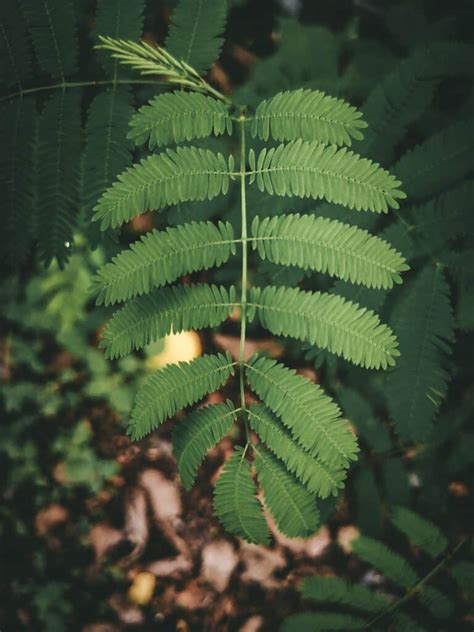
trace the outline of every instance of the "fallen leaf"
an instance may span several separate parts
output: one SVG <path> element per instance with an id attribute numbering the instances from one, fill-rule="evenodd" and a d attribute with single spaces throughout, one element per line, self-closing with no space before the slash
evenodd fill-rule
<path id="1" fill-rule="evenodd" d="M 125 499 L 125 524 L 124 529 L 125 537 L 133 544 L 134 549 L 126 559 L 127 562 L 138 557 L 143 551 L 148 540 L 149 530 L 147 517 L 146 496 L 144 490 L 139 487 L 135 487 L 128 490 Z"/>
<path id="2" fill-rule="evenodd" d="M 223 592 L 227 587 L 232 573 L 238 562 L 238 557 L 232 545 L 226 540 L 217 540 L 206 545 L 202 551 L 202 559 L 201 576 L 203 580 L 211 585 L 218 592 Z"/>
<path id="3" fill-rule="evenodd" d="M 57 503 L 53 503 L 39 510 L 35 518 L 35 524 L 36 532 L 41 536 L 45 536 L 52 529 L 59 524 L 66 522 L 69 516 L 68 510 L 63 506 Z"/>
<path id="4" fill-rule="evenodd" d="M 319 531 L 309 538 L 288 538 L 277 530 L 273 522 L 269 521 L 271 529 L 276 541 L 285 548 L 295 555 L 300 556 L 306 556 L 311 558 L 315 558 L 323 555 L 328 547 L 331 543 L 331 538 L 330 533 L 327 527 L 322 527 Z"/>
<path id="5" fill-rule="evenodd" d="M 148 571 L 157 577 L 164 577 L 168 578 L 171 577 L 176 578 L 183 574 L 188 573 L 192 570 L 192 564 L 191 560 L 183 555 L 179 555 L 173 558 L 169 558 L 152 562 L 147 567 Z"/>
<path id="6" fill-rule="evenodd" d="M 274 572 L 286 566 L 286 560 L 284 554 L 278 549 L 271 549 L 248 543 L 243 540 L 240 544 L 241 558 L 244 565 L 244 570 L 240 577 L 243 582 L 256 582 L 268 589 L 278 588 L 282 582 L 274 578 Z"/>
<path id="7" fill-rule="evenodd" d="M 114 547 L 123 540 L 125 534 L 105 523 L 99 523 L 92 528 L 89 534 L 89 538 L 95 552 L 96 560 L 98 561 L 104 557 L 108 551 Z"/>
<path id="8" fill-rule="evenodd" d="M 198 580 L 194 579 L 189 583 L 185 589 L 177 594 L 175 598 L 175 607 L 177 606 L 189 610 L 205 609 L 210 608 L 213 601 L 213 594 L 207 591 L 200 585 Z"/>
<path id="9" fill-rule="evenodd" d="M 258 632 L 261 628 L 264 622 L 263 617 L 259 615 L 254 615 L 247 620 L 239 630 L 239 632 Z"/>
<path id="10" fill-rule="evenodd" d="M 352 551 L 352 544 L 353 540 L 357 538 L 360 534 L 359 530 L 355 526 L 351 525 L 347 525 L 342 527 L 338 530 L 337 537 L 337 542 L 340 547 L 346 554 L 350 554 Z"/>

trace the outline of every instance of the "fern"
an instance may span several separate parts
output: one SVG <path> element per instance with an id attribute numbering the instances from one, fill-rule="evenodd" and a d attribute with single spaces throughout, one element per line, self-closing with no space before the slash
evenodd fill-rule
<path id="1" fill-rule="evenodd" d="M 43 70 L 55 78 L 64 81 L 66 77 L 74 74 L 77 69 L 77 58 L 78 48 L 74 9 L 72 0 L 44 0 L 40 3 L 36 0 L 24 0 L 23 4 L 33 42 L 37 60 Z"/>
<path id="2" fill-rule="evenodd" d="M 353 153 L 345 148 L 339 149 L 335 145 L 325 146 L 319 143 L 297 140 L 274 148 L 262 150 L 257 159 L 252 149 L 250 154 L 251 184 L 255 179 L 259 190 L 282 196 L 311 197 L 315 199 L 325 198 L 329 202 L 340 204 L 356 210 L 368 210 L 379 213 L 388 212 L 389 208 L 399 209 L 398 200 L 406 197 L 399 189 L 401 182 L 374 163 Z"/>
<path id="3" fill-rule="evenodd" d="M 292 615 L 285 620 L 281 628 L 281 632 L 310 632 L 359 630 L 364 628 L 364 620 L 359 617 L 352 615 L 333 613 L 323 613 L 303 612 L 303 613 Z"/>
<path id="4" fill-rule="evenodd" d="M 227 193 L 232 167 L 220 153 L 216 154 L 209 150 L 190 147 L 167 151 L 163 154 L 151 156 L 125 171 L 113 185 L 103 195 L 96 206 L 94 220 L 101 220 L 101 229 L 114 228 L 149 209 L 160 209 L 180 201 L 212 199 L 218 195 Z"/>
<path id="5" fill-rule="evenodd" d="M 25 86 L 31 78 L 31 53 L 28 41 L 25 21 L 19 6 L 14 2 L 5 3 L 0 6 L 0 60 L 3 82 L 6 87 L 16 87 L 20 92 L 24 84 Z"/>
<path id="6" fill-rule="evenodd" d="M 36 210 L 35 205 L 37 190 L 35 179 L 38 167 L 35 157 L 35 142 L 37 138 L 37 121 L 35 105 L 30 99 L 24 99 L 18 102 L 13 102 L 2 108 L 1 119 L 3 146 L 1 154 L 1 174 L 0 179 L 3 193 L 4 223 L 1 239 L 3 256 L 11 263 L 17 266 L 23 263 L 29 251 L 34 236 Z"/>
<path id="7" fill-rule="evenodd" d="M 80 146 L 80 127 L 79 104 L 77 94 L 62 92 L 52 96 L 46 104 L 39 123 L 39 147 L 38 151 L 39 189 L 38 194 L 39 236 L 41 255 L 46 264 L 56 258 L 61 266 L 69 257 L 71 244 L 73 240 L 73 232 L 79 212 L 79 189 L 78 166 L 76 160 Z"/>
<path id="8" fill-rule="evenodd" d="M 262 258 L 281 265 L 297 266 L 329 274 L 350 282 L 376 288 L 391 288 L 393 284 L 401 282 L 400 273 L 408 268 L 402 256 L 381 239 L 371 235 L 366 231 L 335 221 L 309 215 L 301 216 L 297 214 L 260 219 L 257 215 L 253 220 L 251 229 L 253 240 L 252 245 Z"/>
<path id="9" fill-rule="evenodd" d="M 173 432 L 173 450 L 183 486 L 187 489 L 191 488 L 196 478 L 198 468 L 208 450 L 219 442 L 230 430 L 236 419 L 237 411 L 229 399 L 226 403 L 213 405 L 200 408 L 193 412 L 184 420 L 176 426 Z"/>
<path id="10" fill-rule="evenodd" d="M 377 594 L 365 586 L 357 584 L 352 584 L 338 577 L 322 577 L 312 576 L 304 579 L 301 584 L 300 589 L 303 598 L 318 603 L 328 603 L 339 604 L 363 611 L 368 613 L 379 612 L 387 607 L 388 603 L 387 599 Z"/>
<path id="11" fill-rule="evenodd" d="M 125 39 L 136 40 L 142 35 L 144 18 L 145 0 L 134 0 L 132 3 L 127 0 L 98 0 L 96 13 L 95 30 L 97 34 L 101 36 Z M 116 80 L 124 74 L 124 70 L 116 60 L 111 59 L 109 55 L 103 54 L 99 56 L 101 64 L 106 72 Z"/>
<path id="12" fill-rule="evenodd" d="M 343 101 L 326 95 L 322 92 L 318 91 L 300 89 L 280 93 L 271 98 L 260 103 L 252 120 L 252 135 L 267 141 L 270 137 L 278 141 L 289 141 L 301 138 L 306 141 L 318 141 L 325 144 L 342 145 L 351 145 L 352 139 L 361 140 L 363 136 L 360 130 L 368 126 L 361 118 L 361 113 Z"/>
<path id="13" fill-rule="evenodd" d="M 474 193 L 474 184 L 471 180 L 422 204 L 413 207 L 409 209 L 410 222 L 413 227 L 414 238 L 417 246 L 416 251 L 417 256 L 429 255 L 437 257 L 446 245 L 466 233 L 470 234 L 474 233 L 474 226 L 469 214 Z"/>
<path id="14" fill-rule="evenodd" d="M 232 134 L 232 119 L 225 104 L 210 97 L 197 93 L 174 92 L 157 96 L 146 105 L 140 108 L 130 121 L 130 131 L 128 136 L 137 146 L 147 143 L 150 150 L 166 145 L 208 137 L 212 134 L 217 136 L 226 132 Z"/>
<path id="15" fill-rule="evenodd" d="M 455 606 L 452 598 L 433 585 L 437 574 L 447 567 L 453 555 L 462 545 L 462 541 L 421 578 L 407 559 L 380 542 L 361 534 L 352 541 L 352 553 L 384 575 L 384 582 L 392 583 L 402 591 L 398 598 L 388 595 L 383 585 L 381 594 L 364 585 L 349 582 L 339 577 L 310 577 L 303 580 L 300 589 L 303 598 L 318 605 L 318 613 L 306 612 L 292 616 L 284 621 L 282 629 L 308 631 L 339 629 L 339 617 L 347 617 L 347 629 L 376 629 L 413 630 L 425 630 L 411 615 L 410 609 L 414 600 L 429 611 L 432 624 L 428 629 L 437 629 L 442 619 L 447 624 Z M 445 538 L 434 524 L 414 512 L 397 507 L 395 522 L 412 541 L 419 543 L 432 555 L 441 553 L 448 546 Z M 344 615 L 337 612 L 323 612 L 327 607 L 343 609 Z M 293 627 L 299 623 L 299 628 Z"/>
<path id="16" fill-rule="evenodd" d="M 264 289 L 252 288 L 248 306 L 256 309 L 261 324 L 276 335 L 284 335 L 307 341 L 341 356 L 355 364 L 370 368 L 386 368 L 394 364 L 394 358 L 399 355 L 396 339 L 390 329 L 380 321 L 374 313 L 329 293 L 312 293 L 290 288 L 268 287 Z"/>
<path id="17" fill-rule="evenodd" d="M 220 354 L 202 356 L 188 363 L 184 362 L 168 366 L 152 375 L 138 393 L 128 433 L 135 440 L 141 438 L 168 418 L 173 416 L 180 409 L 195 403 L 207 394 L 216 390 L 225 383 L 234 371 L 234 364 L 229 354 L 225 355 Z"/>
<path id="18" fill-rule="evenodd" d="M 159 290 L 152 294 L 134 299 L 115 314 L 109 323 L 102 337 L 101 347 L 105 348 L 108 357 L 114 358 L 126 355 L 134 349 L 139 349 L 167 335 L 172 331 L 176 333 L 185 330 L 200 329 L 220 324 L 229 316 L 235 306 L 235 290 L 232 286 L 229 291 L 223 287 L 204 285 L 192 285 L 188 286 L 176 286 Z"/>
<path id="19" fill-rule="evenodd" d="M 362 150 L 383 163 L 391 158 L 393 149 L 406 133 L 407 127 L 421 116 L 433 99 L 437 87 L 442 79 L 448 76 L 465 75 L 472 73 L 472 66 L 468 61 L 472 55 L 472 47 L 466 44 L 454 42 L 437 42 L 425 48 L 415 50 L 408 58 L 404 59 L 389 73 L 383 77 L 369 95 L 362 108 L 364 115 L 369 123 L 369 128 L 361 144 Z"/>
<path id="20" fill-rule="evenodd" d="M 225 25 L 227 10 L 227 0 L 181 0 L 172 16 L 171 24 L 165 47 L 176 58 L 182 60 L 193 67 L 200 74 L 204 74 L 216 60 L 220 53 L 223 43 L 222 33 Z"/>
<path id="21" fill-rule="evenodd" d="M 470 159 L 474 145 L 473 120 L 466 120 L 457 122 L 430 137 L 424 142 L 409 151 L 394 165 L 393 170 L 397 177 L 403 181 L 406 193 L 413 200 L 421 200 L 439 193 L 472 171 L 472 165 Z"/>
<path id="22" fill-rule="evenodd" d="M 214 511 L 227 530 L 252 543 L 263 544 L 269 544 L 269 531 L 262 512 L 262 508 L 256 496 L 256 487 L 251 477 L 251 465 L 245 458 L 244 449 L 236 445 L 233 455 L 227 460 L 222 473 L 217 482 L 214 495 Z"/>
<path id="23" fill-rule="evenodd" d="M 399 336 L 401 356 L 398 366 L 388 375 L 386 392 L 389 409 L 398 433 L 405 438 L 413 440 L 424 440 L 429 436 L 432 429 L 432 421 L 439 406 L 446 393 L 449 376 L 446 366 L 446 356 L 450 351 L 450 344 L 453 339 L 453 317 L 449 299 L 449 290 L 442 269 L 429 263 L 407 288 L 393 313 L 393 329 Z"/>
<path id="24" fill-rule="evenodd" d="M 129 119 L 133 112 L 131 94 L 129 90 L 117 87 L 97 95 L 92 102 L 88 112 L 87 135 L 88 142 L 83 155 L 82 188 L 83 214 L 89 219 L 93 209 L 105 188 L 111 185 L 115 177 L 127 167 L 132 161 L 131 143 L 127 141 L 126 137 Z"/>
<path id="25" fill-rule="evenodd" d="M 323 462 L 317 459 L 295 442 L 280 420 L 269 410 L 261 404 L 255 404 L 250 407 L 248 412 L 250 426 L 265 444 L 286 466 L 289 472 L 293 473 L 297 478 L 311 492 L 325 498 L 331 494 L 337 495 L 339 489 L 342 485 L 345 474 L 344 469 L 331 469 Z"/>
<path id="26" fill-rule="evenodd" d="M 402 557 L 380 542 L 366 536 L 359 536 L 353 543 L 352 547 L 354 552 L 358 557 L 378 570 L 396 585 L 402 588 L 409 589 L 417 583 L 418 577 L 416 573 L 408 562 Z"/>
<path id="27" fill-rule="evenodd" d="M 185 274 L 222 265 L 235 253 L 235 241 L 232 226 L 228 223 L 219 222 L 218 226 L 210 222 L 193 222 L 174 228 L 169 228 L 165 231 L 153 231 L 114 258 L 111 262 L 102 267 L 95 277 L 93 290 L 97 295 L 97 303 L 108 305 L 132 298 L 137 295 L 145 294 L 153 289 L 174 281 Z"/>
<path id="28" fill-rule="evenodd" d="M 173 331 L 211 327 L 225 321 L 237 305 L 240 314 L 241 336 L 239 359 L 233 363 L 229 356 L 205 356 L 187 364 L 170 365 L 152 375 L 138 393 L 129 430 L 132 439 L 140 439 L 170 417 L 223 385 L 239 366 L 240 407 L 234 410 L 229 404 L 198 409 L 175 431 L 174 444 L 184 484 L 190 487 L 206 451 L 230 429 L 236 416 L 243 418 L 248 443 L 228 460 L 216 485 L 215 510 L 227 530 L 249 540 L 266 543 L 268 535 L 252 478 L 252 463 L 267 506 L 280 530 L 290 536 L 307 536 L 317 528 L 318 514 L 315 498 L 338 494 L 349 465 L 357 456 L 357 442 L 335 403 L 317 385 L 274 361 L 258 356 L 244 362 L 246 322 L 256 318 L 273 333 L 308 341 L 365 367 L 390 367 L 398 354 L 395 336 L 373 313 L 335 295 L 279 287 L 252 288 L 247 276 L 249 245 L 271 263 L 324 272 L 369 287 L 388 289 L 401 281 L 400 275 L 407 267 L 404 258 L 385 242 L 360 229 L 338 222 L 306 215 L 286 215 L 272 219 L 256 218 L 247 234 L 247 185 L 271 195 L 321 198 L 355 209 L 386 212 L 404 197 L 398 180 L 375 164 L 339 146 L 360 138 L 364 124 L 355 108 L 322 93 L 308 90 L 281 94 L 257 107 L 251 133 L 263 139 L 290 140 L 286 145 L 262 150 L 257 159 L 254 148 L 246 146 L 247 124 L 251 119 L 242 108 L 237 120 L 234 105 L 205 82 L 182 52 L 108 38 L 102 38 L 100 47 L 111 51 L 114 58 L 147 74 L 156 73 L 190 91 L 159 95 L 132 118 L 130 137 L 138 144 L 147 143 L 151 149 L 173 143 L 179 147 L 150 156 L 122 173 L 96 204 L 94 216 L 103 229 L 115 228 L 141 213 L 187 202 L 207 202 L 227 193 L 233 180 L 240 181 L 241 235 L 236 239 L 230 223 L 193 222 L 148 234 L 99 270 L 93 281 L 98 304 L 128 301 L 115 315 L 104 332 L 101 344 L 111 358 L 120 357 Z M 233 287 L 198 285 L 163 287 L 183 275 L 221 265 L 235 255 L 238 243 L 243 253 L 239 299 Z M 236 118 L 240 134 L 239 163 L 212 150 L 178 145 L 184 142 L 232 132 Z M 263 403 L 248 408 L 245 399 L 245 379 Z M 182 22 L 185 3 L 180 4 L 175 23 Z M 251 428 L 261 440 L 255 446 L 250 440 Z M 231 279 L 232 267 L 222 278 Z M 185 19 L 194 20 L 191 10 Z"/>
<path id="29" fill-rule="evenodd" d="M 340 411 L 330 398 L 325 395 L 319 387 L 295 372 L 274 361 L 257 355 L 250 359 L 246 366 L 246 373 L 250 386 L 262 400 L 282 421 L 304 448 L 328 465 L 337 468 L 345 466 L 355 458 L 357 448 L 355 439 L 344 421 L 340 419 Z"/>
<path id="30" fill-rule="evenodd" d="M 279 530 L 291 537 L 308 536 L 315 532 L 319 524 L 319 513 L 316 507 L 313 495 L 308 492 L 286 469 L 274 456 L 260 447 L 257 452 L 257 456 L 255 460 L 255 466 L 259 483 L 263 491 L 265 503 L 274 519 Z"/>
<path id="31" fill-rule="evenodd" d="M 441 531 L 434 525 L 409 509 L 402 507 L 393 507 L 390 519 L 394 526 L 401 531 L 416 545 L 431 556 L 436 557 L 443 553 L 448 545 L 447 539 Z"/>

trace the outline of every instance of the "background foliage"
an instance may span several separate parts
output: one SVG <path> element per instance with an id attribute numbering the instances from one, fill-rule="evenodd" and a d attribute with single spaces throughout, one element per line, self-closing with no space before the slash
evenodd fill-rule
<path id="1" fill-rule="evenodd" d="M 401 608 L 381 622 L 396 629 L 470 629 L 468 598 L 473 569 L 468 530 L 474 440 L 469 422 L 473 413 L 471 353 L 473 345 L 472 154 L 472 48 L 469 31 L 469 3 L 458 2 L 455 12 L 437 2 L 377 3 L 300 3 L 296 16 L 277 2 L 233 2 L 230 7 L 222 56 L 207 78 L 223 91 L 253 105 L 283 89 L 312 88 L 345 98 L 359 107 L 370 126 L 356 149 L 395 172 L 408 196 L 395 219 L 351 212 L 335 205 L 305 200 L 274 198 L 275 215 L 288 210 L 346 221 L 382 235 L 408 258 L 411 268 L 403 284 L 389 294 L 339 281 L 331 285 L 326 276 L 251 258 L 252 277 L 257 285 L 284 284 L 310 290 L 329 290 L 380 312 L 399 337 L 401 357 L 389 374 L 363 371 L 326 352 L 280 339 L 287 364 L 316 371 L 317 378 L 336 398 L 357 432 L 363 452 L 350 474 L 345 495 L 323 507 L 322 516 L 335 540 L 343 527 L 355 525 L 363 535 L 346 555 L 335 544 L 326 560 L 331 572 L 351 583 L 328 588 L 309 578 L 303 585 L 302 600 L 295 594 L 299 577 L 326 574 L 317 561 L 290 564 L 291 583 L 284 594 L 266 592 L 264 626 L 272 630 L 289 615 L 300 616 L 297 629 L 346 629 L 361 624 L 345 596 L 318 621 L 300 613 L 359 582 L 394 600 L 406 598 Z M 127 126 L 134 109 L 164 88 L 92 50 L 98 34 L 137 40 L 142 35 L 179 51 L 188 40 L 179 30 L 180 14 L 166 34 L 172 3 L 108 0 L 96 2 L 10 1 L 0 7 L 3 89 L 0 158 L 3 197 L 1 354 L 3 439 L 2 444 L 2 540 L 8 539 L 1 611 L 5 629 L 81 629 L 97 621 L 110 621 L 120 629 L 129 629 L 107 600 L 113 591 L 126 592 L 131 576 L 112 559 L 91 574 L 90 528 L 104 519 L 120 522 L 120 498 L 135 481 L 141 461 L 123 462 L 120 446 L 136 389 L 160 347 L 109 364 L 97 347 L 99 332 L 111 309 L 93 307 L 89 289 L 96 269 L 146 228 L 219 218 L 235 225 L 240 209 L 233 199 L 183 203 L 176 212 L 147 218 L 101 237 L 90 219 L 97 199 L 134 157 Z M 410 530 L 403 539 L 396 518 L 406 507 L 438 525 L 450 544 L 427 552 Z M 376 539 L 397 552 L 417 577 L 407 585 L 398 585 L 384 548 L 371 550 Z M 165 615 L 164 624 L 174 630 L 179 619 L 199 630 L 209 624 L 208 613 L 180 608 Z M 223 620 L 228 629 L 237 629 L 259 606 L 235 589 L 236 612 Z M 405 596 L 445 558 L 441 572 L 433 578 L 436 599 L 422 603 Z M 38 521 L 42 509 L 53 506 L 65 507 L 69 516 L 47 536 Z M 211 276 L 212 282 L 232 282 L 239 273 L 235 257 Z M 160 591 L 139 625 L 153 627 L 162 596 Z M 202 144 L 217 150 L 231 141 L 220 138 Z M 257 209 L 263 196 L 254 188 L 248 204 Z M 249 335 L 262 338 L 258 323 L 253 323 Z M 202 340 L 205 350 L 216 346 L 208 334 Z M 220 331 L 231 336 L 236 332 L 231 321 Z M 223 42 L 209 42 L 213 54 Z M 216 9 L 211 19 L 225 21 Z M 433 611 L 432 603 L 449 605 Z"/>

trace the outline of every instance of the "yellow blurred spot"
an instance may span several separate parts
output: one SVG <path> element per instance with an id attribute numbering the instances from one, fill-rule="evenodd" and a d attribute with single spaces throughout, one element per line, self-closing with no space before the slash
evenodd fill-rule
<path id="1" fill-rule="evenodd" d="M 151 356 L 147 359 L 147 368 L 154 369 L 161 368 L 166 365 L 171 363 L 175 363 L 183 361 L 191 361 L 202 354 L 202 347 L 199 335 L 193 331 L 188 331 L 175 334 L 170 334 L 163 339 L 164 345 L 164 350 L 155 355 Z"/>
<path id="2" fill-rule="evenodd" d="M 128 591 L 128 598 L 137 605 L 145 605 L 152 599 L 156 584 L 156 578 L 152 573 L 146 572 L 140 572 L 135 577 Z"/>

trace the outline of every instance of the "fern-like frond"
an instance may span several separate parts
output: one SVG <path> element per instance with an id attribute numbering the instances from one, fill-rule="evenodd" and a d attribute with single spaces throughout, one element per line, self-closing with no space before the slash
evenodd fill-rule
<path id="1" fill-rule="evenodd" d="M 142 36 L 144 18 L 145 0 L 135 0 L 131 3 L 130 0 L 98 0 L 97 7 L 95 25 L 95 30 L 98 35 L 131 40 L 137 40 Z M 102 65 L 108 74 L 116 78 L 125 75 L 117 60 L 113 59 L 107 54 L 100 54 L 99 58 Z"/>
<path id="2" fill-rule="evenodd" d="M 262 149 L 257 160 L 252 149 L 249 156 L 251 172 L 251 182 L 256 181 L 257 187 L 271 195 L 305 197 L 322 199 L 358 210 L 368 210 L 379 213 L 388 212 L 389 208 L 399 209 L 398 199 L 407 197 L 399 188 L 401 182 L 378 165 L 344 148 L 340 149 L 335 145 L 325 146 L 317 142 L 308 142 L 297 140 L 269 149 Z"/>
<path id="3" fill-rule="evenodd" d="M 320 612 L 303 612 L 289 616 L 285 619 L 280 629 L 280 632 L 320 632 L 358 630 L 364 629 L 366 625 L 366 621 L 356 615 Z"/>
<path id="4" fill-rule="evenodd" d="M 184 419 L 178 422 L 173 432 L 172 439 L 173 449 L 182 483 L 185 489 L 190 489 L 194 483 L 198 469 L 204 458 L 207 451 L 218 443 L 223 437 L 229 433 L 236 419 L 235 407 L 229 399 L 226 403 L 211 405 L 200 408 L 191 413 Z"/>
<path id="5" fill-rule="evenodd" d="M 292 337 L 300 340 L 307 341 L 366 368 L 386 368 L 395 364 L 394 358 L 399 355 L 396 338 L 390 328 L 381 322 L 376 314 L 333 294 L 317 292 L 307 292 L 294 288 L 279 287 L 251 288 L 248 306 L 255 309 L 261 324 L 274 334 Z"/>
<path id="6" fill-rule="evenodd" d="M 375 613 L 385 609 L 389 604 L 387 599 L 375 593 L 365 586 L 358 584 L 352 584 L 338 577 L 324 577 L 315 576 L 306 578 L 301 582 L 300 590 L 303 598 L 309 600 L 319 603 L 325 603 L 338 604 L 360 610 L 364 612 Z"/>
<path id="7" fill-rule="evenodd" d="M 77 158 L 80 153 L 80 113 L 79 94 L 64 91 L 55 94 L 47 101 L 39 123 L 38 175 L 39 181 L 39 198 L 38 202 L 39 218 L 39 247 L 43 260 L 49 264 L 55 257 L 61 266 L 70 257 L 70 248 L 73 238 L 73 232 L 79 212 L 79 171 Z"/>
<path id="8" fill-rule="evenodd" d="M 224 384 L 234 371 L 234 364 L 230 354 L 203 355 L 190 362 L 182 362 L 164 367 L 149 377 L 137 395 L 131 421 L 127 431 L 133 440 L 141 439 L 168 418 L 172 416 L 179 410 L 198 401 L 207 394 L 216 390 Z"/>
<path id="9" fill-rule="evenodd" d="M 343 481 L 345 477 L 345 469 L 331 469 L 325 463 L 317 459 L 295 442 L 280 420 L 265 406 L 261 404 L 253 404 L 248 411 L 249 422 L 251 427 L 266 445 L 286 466 L 309 491 L 323 498 L 333 495 L 337 495 L 338 491 L 343 485 Z"/>
<path id="10" fill-rule="evenodd" d="M 22 4 L 25 12 L 37 60 L 42 69 L 53 77 L 64 81 L 66 77 L 75 73 L 77 69 L 78 53 L 77 28 L 72 0 L 43 0 L 39 2 L 35 0 L 24 0 Z"/>
<path id="11" fill-rule="evenodd" d="M 446 365 L 446 356 L 450 351 L 453 335 L 454 321 L 449 296 L 449 288 L 441 268 L 429 263 L 412 283 L 406 287 L 393 312 L 392 324 L 399 340 L 401 356 L 395 369 L 388 375 L 386 392 L 390 414 L 398 433 L 404 438 L 416 441 L 424 440 L 430 435 L 432 428 L 432 421 L 446 392 L 449 375 Z"/>
<path id="12" fill-rule="evenodd" d="M 236 250 L 236 242 L 231 224 L 220 222 L 216 225 L 210 222 L 193 222 L 174 228 L 169 228 L 163 231 L 154 231 L 144 236 L 128 249 L 123 251 L 99 270 L 93 280 L 93 290 L 97 295 L 97 303 L 108 305 L 147 293 L 154 288 L 173 282 L 182 275 L 223 265 Z"/>
<path id="13" fill-rule="evenodd" d="M 394 632 L 430 632 L 426 628 L 421 626 L 418 622 L 404 612 L 398 611 L 396 610 L 393 614 L 393 626 Z"/>
<path id="14" fill-rule="evenodd" d="M 323 462 L 335 469 L 347 466 L 350 461 L 354 460 L 358 449 L 356 441 L 346 422 L 342 420 L 340 411 L 336 404 L 317 386 L 304 377 L 296 374 L 294 370 L 289 369 L 273 360 L 255 355 L 246 365 L 246 375 L 251 388 L 262 400 L 282 421 L 304 448 Z"/>
<path id="15" fill-rule="evenodd" d="M 433 557 L 437 557 L 446 550 L 448 543 L 446 538 L 439 528 L 430 521 L 422 517 L 416 513 L 404 507 L 397 506 L 392 509 L 390 517 L 391 521 L 396 528 L 404 533 L 410 541 Z"/>
<path id="16" fill-rule="evenodd" d="M 227 12 L 227 0 L 180 0 L 172 15 L 170 28 L 164 47 L 175 57 L 189 64 L 201 74 L 206 73 L 219 56 L 223 43 L 223 32 L 225 27 Z"/>
<path id="17" fill-rule="evenodd" d="M 23 263 L 31 246 L 36 226 L 36 186 L 35 177 L 38 167 L 36 157 L 38 118 L 34 101 L 26 98 L 12 102 L 3 107 L 0 113 L 0 126 L 2 142 L 0 153 L 0 183 L 2 194 L 3 225 L 0 237 L 1 251 L 0 258 L 5 257 L 15 268 Z"/>
<path id="18" fill-rule="evenodd" d="M 447 619 L 452 613 L 455 607 L 454 603 L 451 598 L 433 586 L 423 586 L 422 590 L 420 590 L 417 596 L 420 603 L 426 608 L 438 619 Z"/>
<path id="19" fill-rule="evenodd" d="M 246 460 L 244 451 L 240 446 L 236 446 L 232 455 L 226 462 L 222 472 L 216 483 L 214 495 L 214 512 L 227 531 L 236 535 L 251 543 L 260 544 L 268 544 L 270 539 L 268 527 L 259 501 L 256 495 L 256 487 L 251 476 L 251 464 Z"/>
<path id="20" fill-rule="evenodd" d="M 326 95 L 323 91 L 299 89 L 294 91 L 281 92 L 259 104 L 252 119 L 252 134 L 266 141 L 270 138 L 277 141 L 290 141 L 300 139 L 307 141 L 317 141 L 325 144 L 344 145 L 351 145 L 352 139 L 360 140 L 364 137 L 360 130 L 368 126 L 362 119 L 362 114 L 354 107 L 342 100 Z"/>
<path id="21" fill-rule="evenodd" d="M 391 448 L 392 444 L 389 433 L 387 429 L 380 420 L 375 417 L 371 406 L 367 399 L 354 389 L 348 388 L 343 388 L 338 395 L 338 400 L 344 414 L 351 423 L 356 427 L 358 436 L 362 438 L 370 448 L 376 452 L 388 452 Z"/>
<path id="22" fill-rule="evenodd" d="M 137 146 L 147 143 L 150 150 L 169 144 L 174 144 L 207 137 L 213 134 L 217 136 L 227 133 L 232 134 L 232 121 L 228 109 L 224 103 L 213 98 L 199 93 L 176 92 L 158 95 L 139 109 L 130 121 L 130 130 L 128 136 Z"/>
<path id="23" fill-rule="evenodd" d="M 16 2 L 3 2 L 0 7 L 0 69 L 2 74 L 3 82 L 6 88 L 15 87 L 19 91 L 25 86 L 31 77 L 31 53 L 26 30 L 26 24 L 20 8 Z"/>
<path id="24" fill-rule="evenodd" d="M 396 585 L 402 588 L 408 589 L 412 587 L 417 583 L 418 579 L 417 575 L 409 563 L 403 558 L 380 542 L 366 536 L 361 535 L 352 542 L 352 550 L 358 557 L 381 572 L 385 577 L 389 579 Z"/>
<path id="25" fill-rule="evenodd" d="M 262 258 L 283 265 L 300 267 L 330 274 L 346 281 L 376 288 L 391 288 L 393 284 L 401 282 L 400 273 L 408 269 L 405 259 L 385 241 L 370 234 L 366 231 L 340 222 L 310 215 L 291 214 L 261 219 L 257 215 L 252 222 L 252 245 Z"/>
<path id="26" fill-rule="evenodd" d="M 221 153 L 216 154 L 209 150 L 192 147 L 185 147 L 174 150 L 169 149 L 164 153 L 148 157 L 119 175 L 118 180 L 103 195 L 95 208 L 94 220 L 101 220 L 101 229 L 114 228 L 149 209 L 159 210 L 169 205 L 190 200 L 199 200 L 212 199 L 220 194 L 225 194 L 228 190 L 230 176 L 229 172 L 233 170 L 232 160 L 229 159 L 229 166 Z"/>
<path id="27" fill-rule="evenodd" d="M 265 504 L 273 517 L 279 531 L 289 537 L 308 537 L 316 531 L 319 525 L 319 512 L 315 503 L 314 497 L 285 467 L 275 456 L 268 452 L 262 446 L 258 446 L 257 455 L 254 463 L 259 484 L 263 491 Z"/>
<path id="28" fill-rule="evenodd" d="M 118 311 L 109 322 L 102 336 L 100 347 L 105 349 L 108 358 L 119 358 L 129 353 L 134 349 L 139 349 L 171 333 L 215 326 L 224 321 L 231 313 L 235 304 L 235 288 L 229 288 L 200 284 L 176 286 L 158 290 L 151 294 L 135 298 Z"/>
<path id="29" fill-rule="evenodd" d="M 87 144 L 83 155 L 82 186 L 82 195 L 83 211 L 86 221 L 90 220 L 92 210 L 104 191 L 112 184 L 117 175 L 127 168 L 132 162 L 132 144 L 127 138 L 128 122 L 133 113 L 131 93 L 129 89 L 116 87 L 98 94 L 92 102 L 89 109 L 87 127 Z"/>
<path id="30" fill-rule="evenodd" d="M 411 200 L 421 200 L 436 195 L 455 183 L 472 171 L 473 167 L 471 158 L 474 147 L 474 118 L 469 120 L 456 122 L 432 136 L 425 141 L 406 153 L 393 167 L 394 174 L 403 181 L 405 191 Z"/>
<path id="31" fill-rule="evenodd" d="M 421 50 L 417 48 L 408 58 L 404 59 L 375 86 L 362 107 L 363 113 L 370 126 L 359 148 L 360 152 L 369 155 L 374 159 L 386 163 L 392 156 L 393 150 L 405 134 L 408 126 L 420 117 L 432 101 L 437 86 L 442 79 L 446 77 L 470 75 L 473 66 L 469 62 L 473 53 L 473 47 L 467 44 L 456 42 L 437 42 Z"/>
<path id="32" fill-rule="evenodd" d="M 471 211 L 474 194 L 474 183 L 471 179 L 457 187 L 447 191 L 423 204 L 407 209 L 409 218 L 413 228 L 413 235 L 416 242 L 416 252 L 417 256 L 429 255 L 438 256 L 441 250 L 445 248 L 447 244 L 462 235 L 474 233 L 474 220 Z"/>

